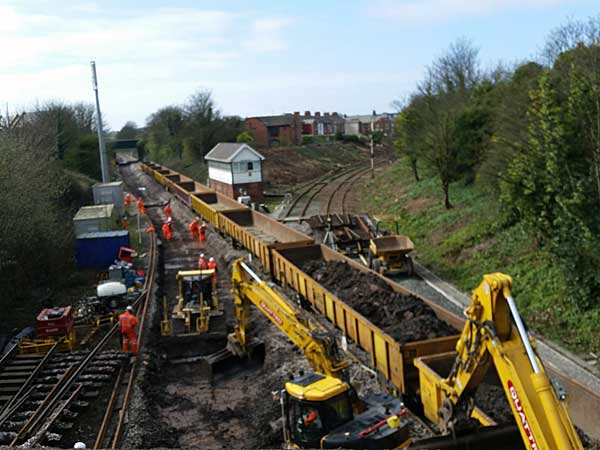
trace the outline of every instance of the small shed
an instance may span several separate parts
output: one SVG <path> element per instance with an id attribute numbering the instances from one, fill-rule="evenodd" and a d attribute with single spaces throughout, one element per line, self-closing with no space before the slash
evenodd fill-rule
<path id="1" fill-rule="evenodd" d="M 242 195 L 249 195 L 253 201 L 261 201 L 263 197 L 262 161 L 266 158 L 246 143 L 219 143 L 205 156 L 208 166 L 208 172 L 210 187 L 216 191 L 235 199 Z"/>
<path id="2" fill-rule="evenodd" d="M 84 269 L 107 270 L 118 256 L 120 247 L 129 247 L 130 243 L 129 233 L 126 229 L 117 231 L 95 232 L 82 234 L 77 237 L 76 244 L 76 258 L 78 269 Z"/>
<path id="3" fill-rule="evenodd" d="M 117 218 L 115 206 L 111 204 L 109 205 L 103 205 L 87 206 L 81 207 L 73 219 L 75 229 L 75 233 L 77 237 L 86 233 L 95 232 L 104 232 L 114 230 L 117 226 Z"/>
<path id="4" fill-rule="evenodd" d="M 98 183 L 92 186 L 93 192 L 94 204 L 99 205 L 103 205 L 110 204 L 114 205 L 119 215 L 124 214 L 124 202 L 123 181 L 115 181 L 117 182 L 103 183 Z"/>

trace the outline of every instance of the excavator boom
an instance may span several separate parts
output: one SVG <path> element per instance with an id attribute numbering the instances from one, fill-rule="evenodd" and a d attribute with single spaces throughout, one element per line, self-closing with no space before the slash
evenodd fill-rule
<path id="1" fill-rule="evenodd" d="M 325 333 L 316 325 L 302 315 L 299 309 L 291 305 L 265 282 L 258 277 L 246 263 L 240 259 L 233 262 L 232 273 L 232 279 L 236 319 L 236 326 L 233 334 L 230 338 L 230 349 L 235 353 L 245 353 L 248 345 L 248 338 L 247 334 L 249 313 L 249 307 L 252 303 L 296 345 L 303 350 L 307 359 L 313 370 L 324 375 L 343 379 L 343 373 L 350 363 L 340 355 L 334 337 Z"/>
<path id="2" fill-rule="evenodd" d="M 432 401 L 431 397 L 423 398 L 425 410 L 429 411 L 430 419 L 439 423 L 443 429 L 452 429 L 457 420 L 453 413 L 465 410 L 458 405 L 464 405 L 481 383 L 489 367 L 494 366 L 517 424 L 525 448 L 533 450 L 583 450 L 582 444 L 568 415 L 565 393 L 557 394 L 535 349 L 535 341 L 528 335 L 511 293 L 512 279 L 507 275 L 495 273 L 484 276 L 484 280 L 473 293 L 472 302 L 466 313 L 467 321 L 456 347 L 457 355 L 450 374 L 436 383 L 441 395 L 436 398 L 437 405 L 425 404 Z M 423 371 L 423 360 L 414 362 Z"/>

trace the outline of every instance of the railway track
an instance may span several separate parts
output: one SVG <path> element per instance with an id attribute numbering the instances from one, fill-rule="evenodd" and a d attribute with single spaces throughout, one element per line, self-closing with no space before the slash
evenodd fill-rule
<path id="1" fill-rule="evenodd" d="M 386 337 L 363 316 L 356 313 L 341 299 L 335 298 L 316 281 L 307 276 L 299 268 L 302 262 L 317 261 L 344 261 L 344 257 L 324 246 L 298 245 L 294 242 L 278 242 L 279 247 L 269 252 L 259 252 L 264 241 L 269 242 L 264 236 L 251 238 L 247 232 L 243 245 L 261 261 L 267 271 L 271 272 L 276 282 L 280 282 L 284 290 L 288 287 L 305 299 L 321 314 L 328 319 L 362 350 L 368 353 L 371 358 L 377 357 L 377 373 L 396 389 L 405 389 L 411 378 L 412 365 L 401 363 L 416 356 L 406 347 L 398 346 L 391 338 L 385 352 L 378 354 L 370 339 L 362 340 L 362 336 L 377 332 L 379 337 L 386 342 Z M 573 400 L 570 410 L 576 424 L 593 436 L 599 422 L 597 418 L 600 410 L 598 389 L 582 389 L 574 383 L 565 383 Z M 415 288 L 404 288 L 395 281 L 388 279 L 391 287 L 397 292 L 413 293 L 434 309 L 438 317 L 458 329 L 463 328 L 464 320 L 460 314 L 463 308 L 455 304 L 453 309 L 446 304 L 435 301 L 429 293 L 418 293 Z M 211 223 L 218 229 L 233 237 L 238 235 L 238 231 L 244 231 L 252 227 L 246 223 L 236 223 L 237 227 L 230 229 L 222 226 L 224 218 L 217 214 Z M 311 196 L 316 197 L 319 193 L 326 194 L 321 186 L 316 187 L 319 191 L 316 195 L 309 186 L 301 192 L 302 196 L 290 210 L 303 200 L 308 201 Z M 333 188 L 337 197 L 331 200 L 330 212 L 335 204 L 344 203 L 344 196 L 347 186 L 342 185 L 337 189 Z M 452 349 L 454 344 L 443 350 L 438 343 L 433 351 L 426 350 L 433 355 Z M 560 378 L 560 371 L 548 367 L 550 375 Z M 147 173 L 152 174 L 155 167 L 147 166 Z M 398 361 L 399 370 L 391 370 Z M 160 184 L 168 185 L 168 181 L 159 181 Z M 350 264 L 356 261 L 345 261 Z M 569 379 L 576 379 L 569 375 Z"/>
<path id="2" fill-rule="evenodd" d="M 66 353 L 58 353 L 59 344 L 55 344 L 46 355 L 30 354 L 17 354 L 15 347 L 0 360 L 0 444 L 7 444 L 9 448 L 20 446 L 30 447 L 43 444 L 63 445 L 64 435 L 69 433 L 84 414 L 92 402 L 102 401 L 102 393 L 125 371 L 133 378 L 135 363 L 131 364 L 129 356 L 123 352 L 105 349 L 108 343 L 113 343 L 119 327 L 118 323 L 110 327 L 91 350 Z M 132 304 L 141 313 L 140 330 L 140 345 L 143 333 L 143 324 L 152 290 L 156 252 L 156 239 L 152 238 L 151 243 L 148 275 L 142 292 Z M 120 416 L 124 417 L 127 402 L 123 401 L 119 409 Z M 131 389 L 132 380 L 124 391 L 126 396 Z"/>
<path id="3" fill-rule="evenodd" d="M 304 187 L 296 196 L 279 218 L 280 221 L 302 220 L 312 215 L 311 210 L 315 209 L 314 214 L 332 214 L 336 213 L 347 214 L 347 197 L 352 187 L 352 183 L 367 173 L 371 168 L 362 166 L 354 167 L 323 178 L 320 178 Z M 383 164 L 380 160 L 376 165 Z"/>
<path id="4" fill-rule="evenodd" d="M 131 397 L 132 390 L 140 363 L 140 359 L 136 357 L 131 365 L 121 369 L 118 375 L 95 440 L 94 449 L 105 448 L 119 448 L 125 427 L 127 410 Z M 150 234 L 149 266 L 148 275 L 145 281 L 143 293 L 138 299 L 138 317 L 141 317 L 139 324 L 138 345 L 139 349 L 143 349 L 145 325 L 148 309 L 153 297 L 153 286 L 156 274 L 157 258 L 157 242 L 156 233 Z"/>
<path id="5" fill-rule="evenodd" d="M 281 216 L 280 220 L 296 217 L 303 217 L 316 196 L 329 184 L 341 177 L 359 170 L 355 167 L 344 170 L 336 174 L 331 174 L 320 178 L 304 187 L 295 197 Z"/>

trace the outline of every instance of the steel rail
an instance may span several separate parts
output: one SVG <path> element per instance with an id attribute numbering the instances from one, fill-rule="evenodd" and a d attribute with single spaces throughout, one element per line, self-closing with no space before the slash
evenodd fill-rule
<path id="1" fill-rule="evenodd" d="M 151 234 L 152 237 L 151 242 L 150 267 L 149 274 L 145 282 L 147 283 L 145 300 L 143 306 L 140 323 L 138 338 L 138 348 L 142 349 L 145 325 L 145 320 L 147 316 L 147 310 L 152 297 L 152 286 L 156 269 L 156 234 Z M 127 386 L 119 414 L 116 428 L 111 446 L 112 449 L 117 448 L 120 442 L 124 427 L 126 414 L 136 374 L 141 359 L 137 358 L 130 372 Z"/>
<path id="2" fill-rule="evenodd" d="M 2 417 L 4 412 L 10 409 L 14 402 L 21 397 L 22 393 L 28 388 L 31 383 L 39 373 L 46 363 L 52 356 L 57 349 L 60 343 L 57 341 L 49 350 L 40 361 L 33 371 L 26 380 L 21 386 L 19 390 L 13 395 L 9 401 L 0 408 L 0 417 Z"/>
<path id="3" fill-rule="evenodd" d="M 123 368 L 121 367 L 118 374 L 108 405 L 99 430 L 96 439 L 93 449 L 96 450 L 101 448 L 104 441 L 105 435 L 113 415 L 114 409 L 119 392 L 123 374 Z"/>
<path id="4" fill-rule="evenodd" d="M 60 390 L 61 386 L 63 386 L 68 378 L 73 372 L 75 370 L 73 366 L 71 366 L 62 375 L 44 400 L 17 433 L 13 440 L 8 446 L 10 448 L 14 447 L 18 441 L 22 438 L 39 423 L 41 417 L 44 417 L 47 413 L 56 395 L 55 393 Z"/>

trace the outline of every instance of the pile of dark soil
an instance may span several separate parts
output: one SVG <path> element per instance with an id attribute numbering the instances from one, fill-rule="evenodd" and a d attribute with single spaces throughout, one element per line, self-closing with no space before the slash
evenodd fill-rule
<path id="1" fill-rule="evenodd" d="M 374 274 L 363 272 L 355 269 L 343 261 L 328 261 L 314 260 L 303 265 L 301 269 L 342 300 L 398 341 L 402 343 L 452 335 L 458 333 L 455 329 L 438 318 L 430 307 L 418 298 L 410 295 L 402 295 L 396 292 L 384 281 Z"/>
<path id="2" fill-rule="evenodd" d="M 475 396 L 475 404 L 494 420 L 499 424 L 513 423 L 515 419 L 503 389 L 499 386 L 485 383 L 481 383 L 477 389 Z"/>

